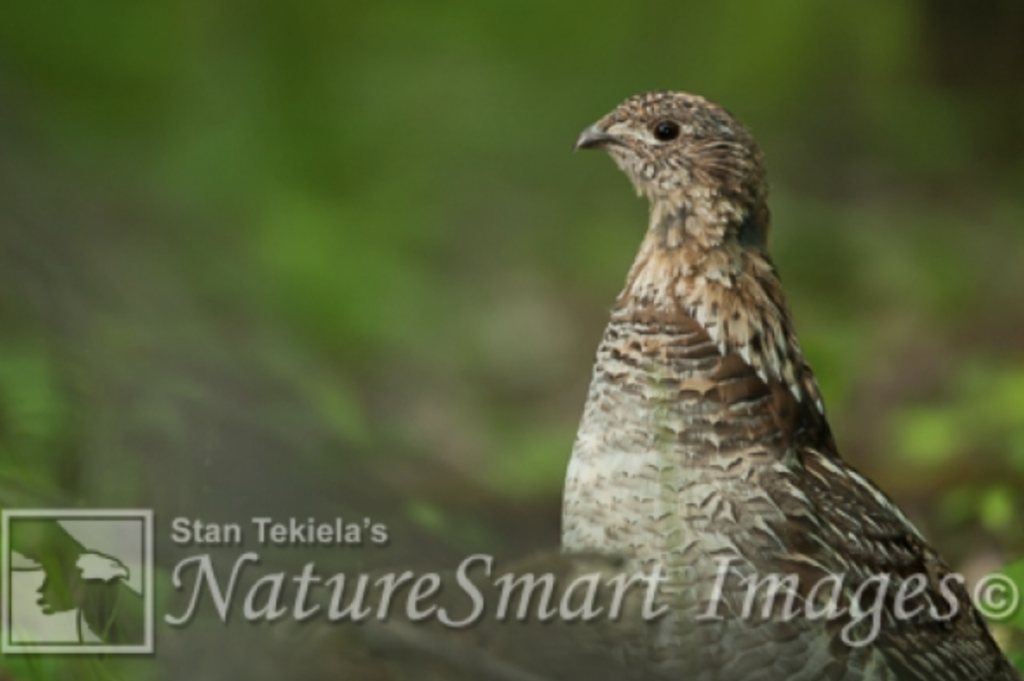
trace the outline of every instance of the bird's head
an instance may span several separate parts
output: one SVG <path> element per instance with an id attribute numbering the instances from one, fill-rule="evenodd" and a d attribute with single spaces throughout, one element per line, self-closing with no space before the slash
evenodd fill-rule
<path id="1" fill-rule="evenodd" d="M 631 180 L 639 194 L 647 195 L 652 202 L 679 202 L 690 196 L 704 195 L 709 200 L 723 199 L 732 202 L 738 210 L 750 213 L 757 212 L 766 201 L 767 189 L 761 152 L 747 130 L 726 110 L 696 95 L 674 92 L 649 92 L 628 99 L 580 134 L 575 149 L 603 149 L 610 155 Z"/>
<path id="2" fill-rule="evenodd" d="M 97 580 L 105 582 L 110 582 L 116 579 L 129 579 L 129 570 L 123 563 L 115 558 L 103 554 L 92 552 L 86 552 L 79 556 L 76 562 L 81 578 L 88 581 Z"/>

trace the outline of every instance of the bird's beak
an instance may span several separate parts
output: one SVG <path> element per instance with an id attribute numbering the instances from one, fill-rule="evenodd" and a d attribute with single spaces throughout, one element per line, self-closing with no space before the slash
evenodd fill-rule
<path id="1" fill-rule="evenodd" d="M 601 148 L 609 144 L 618 143 L 618 138 L 608 133 L 599 127 L 598 124 L 594 124 L 583 131 L 579 136 L 574 147 L 574 151 L 585 149 Z"/>

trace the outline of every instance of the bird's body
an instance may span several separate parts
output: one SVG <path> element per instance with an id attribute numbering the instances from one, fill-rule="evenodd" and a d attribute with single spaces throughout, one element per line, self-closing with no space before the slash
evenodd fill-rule
<path id="1" fill-rule="evenodd" d="M 679 670 L 687 679 L 770 681 L 925 679 L 1019 679 L 993 641 L 983 620 L 941 559 L 886 495 L 839 458 L 816 381 L 801 351 L 776 271 L 767 253 L 767 192 L 760 152 L 748 133 L 724 110 L 697 96 L 654 92 L 627 101 L 581 135 L 578 146 L 605 148 L 651 203 L 650 225 L 601 343 L 566 482 L 563 515 L 563 550 L 625 553 L 647 570 L 659 563 L 666 577 L 661 593 L 672 611 L 653 626 L 641 648 L 628 651 L 664 671 Z M 767 590 L 752 592 L 749 585 L 773 574 L 797 579 L 771 601 Z M 922 588 L 905 588 L 906 608 L 893 612 L 893 596 L 916 579 Z M 784 618 L 785 593 L 792 593 L 797 615 Z M 829 577 L 843 576 L 839 588 L 818 587 Z M 878 621 L 862 614 L 878 601 Z"/>

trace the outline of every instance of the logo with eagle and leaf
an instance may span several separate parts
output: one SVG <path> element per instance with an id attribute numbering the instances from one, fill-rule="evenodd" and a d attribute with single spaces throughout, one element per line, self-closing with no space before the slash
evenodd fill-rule
<path id="1" fill-rule="evenodd" d="M 152 513 L 144 510 L 4 510 L 2 521 L 3 590 L 0 601 L 3 610 L 2 647 L 4 654 L 55 653 L 104 654 L 153 652 Z"/>

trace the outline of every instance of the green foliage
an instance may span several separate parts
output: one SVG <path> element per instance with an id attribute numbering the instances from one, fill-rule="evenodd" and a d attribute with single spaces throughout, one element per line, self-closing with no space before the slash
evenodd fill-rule
<path id="1" fill-rule="evenodd" d="M 0 506 L 16 506 L 56 496 L 62 458 L 70 428 L 70 410 L 67 396 L 63 394 L 57 380 L 57 366 L 42 350 L 23 343 L 0 344 L 0 455 L 5 463 L 0 468 Z"/>
<path id="2" fill-rule="evenodd" d="M 1005 567 L 1002 572 L 1011 579 L 1016 586 L 1016 592 L 1019 598 L 1024 598 L 1024 560 L 1020 560 Z M 1018 607 L 1017 612 L 1005 623 L 1016 629 L 1018 637 L 1024 634 L 1024 607 Z M 1010 659 L 1020 671 L 1024 672 L 1024 650 L 1009 654 Z"/>
<path id="3" fill-rule="evenodd" d="M 928 404 L 918 404 L 903 410 L 895 416 L 897 451 L 909 465 L 923 467 L 952 464 L 983 451 L 1011 469 L 1017 466 L 1021 438 L 1024 433 L 1024 370 L 1012 365 L 993 365 L 984 361 L 962 365 L 945 391 L 946 399 Z M 1006 526 L 1018 512 L 1013 487 L 1003 484 L 990 487 L 980 499 L 980 512 L 983 523 L 989 527 Z"/>
<path id="4" fill-rule="evenodd" d="M 1019 560 L 1005 567 L 1001 572 L 1013 581 L 1016 585 L 1021 598 L 1024 598 L 1024 560 Z M 1007 622 L 1024 633 L 1024 607 L 1019 607 L 1013 617 Z"/>
<path id="5" fill-rule="evenodd" d="M 572 446 L 573 432 L 568 428 L 545 430 L 537 426 L 520 428 L 499 438 L 500 443 L 495 448 L 498 457 L 489 482 L 496 492 L 514 496 L 560 493 L 562 483 L 565 473 L 565 451 Z"/>
<path id="6" fill-rule="evenodd" d="M 432 502 L 418 499 L 407 503 L 405 507 L 405 515 L 412 524 L 437 539 L 448 543 L 462 551 L 479 551 L 494 550 L 494 540 L 486 527 L 471 518 L 453 518 Z"/>
<path id="7" fill-rule="evenodd" d="M 720 101 L 751 127 L 766 152 L 772 184 L 772 247 L 809 361 L 819 376 L 841 450 L 939 531 L 938 542 L 958 562 L 995 537 L 1011 556 L 1024 548 L 1024 361 L 1018 343 L 1024 310 L 1021 69 L 1008 58 L 1015 46 L 951 29 L 941 3 L 883 0 L 854 3 L 659 0 L 643 3 L 524 2 L 256 3 L 242 7 L 218 0 L 49 2 L 0 2 L 0 278 L 0 506 L 75 500 L 77 465 L 117 466 L 125 481 L 146 474 L 123 463 L 196 457 L 199 478 L 212 458 L 252 444 L 216 439 L 225 421 L 256 433 L 293 465 L 339 485 L 336 498 L 359 497 L 362 468 L 419 456 L 518 503 L 558 496 L 597 338 L 642 234 L 646 211 L 607 159 L 569 153 L 576 133 L 628 95 L 650 88 L 685 89 Z M 499 543 L 482 524 L 448 511 L 444 501 L 397 484 L 386 500 L 414 527 L 459 548 Z M 69 677 L 48 663 L 20 660 L 16 677 Z M 181 496 L 216 494 L 195 480 L 177 481 Z"/>

